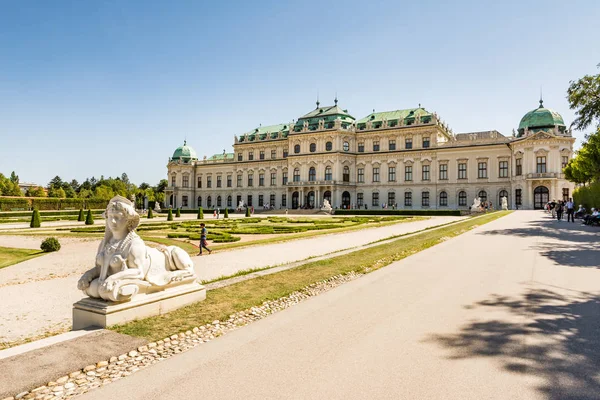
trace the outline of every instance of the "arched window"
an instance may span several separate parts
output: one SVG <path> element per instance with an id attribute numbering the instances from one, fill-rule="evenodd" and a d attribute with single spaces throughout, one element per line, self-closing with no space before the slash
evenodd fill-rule
<path id="1" fill-rule="evenodd" d="M 447 192 L 443 191 L 441 191 L 439 197 L 439 205 L 442 206 L 447 206 L 448 204 L 448 199 Z"/>
<path id="2" fill-rule="evenodd" d="M 294 153 L 296 154 L 300 153 L 300 145 L 298 144 L 297 143 L 294 147 Z"/>
<path id="3" fill-rule="evenodd" d="M 316 169 L 313 167 L 312 166 L 309 170 L 309 181 L 316 181 Z"/>
<path id="4" fill-rule="evenodd" d="M 343 182 L 349 182 L 350 180 L 350 170 L 348 166 L 344 166 L 343 171 Z"/>
<path id="5" fill-rule="evenodd" d="M 311 143 L 309 147 L 310 152 L 316 152 L 316 145 L 315 143 Z"/>
<path id="6" fill-rule="evenodd" d="M 332 168 L 329 166 L 328 165 L 325 169 L 325 180 L 327 181 L 331 181 L 332 179 Z"/>
<path id="7" fill-rule="evenodd" d="M 467 193 L 464 191 L 460 191 L 458 195 L 458 205 L 461 206 L 467 206 Z"/>
<path id="8" fill-rule="evenodd" d="M 198 207 L 202 207 L 202 196 L 199 196 L 197 199 L 197 205 Z"/>
<path id="9" fill-rule="evenodd" d="M 300 182 L 300 172 L 298 168 L 295 168 L 293 174 L 293 181 L 296 182 Z"/>
<path id="10" fill-rule="evenodd" d="M 209 209 L 212 205 L 212 200 L 211 196 L 208 196 L 207 199 L 207 206 Z"/>
<path id="11" fill-rule="evenodd" d="M 222 201 L 222 199 L 220 195 L 218 196 L 217 197 L 217 207 L 221 207 Z"/>
<path id="12" fill-rule="evenodd" d="M 332 143 L 333 142 L 329 141 L 327 142 L 326 143 L 326 151 L 331 151 L 332 149 Z"/>
<path id="13" fill-rule="evenodd" d="M 227 198 L 227 207 L 232 207 L 232 197 L 230 194 Z"/>
<path id="14" fill-rule="evenodd" d="M 487 192 L 483 190 L 478 193 L 478 197 L 479 197 L 481 202 L 483 202 L 487 201 Z"/>

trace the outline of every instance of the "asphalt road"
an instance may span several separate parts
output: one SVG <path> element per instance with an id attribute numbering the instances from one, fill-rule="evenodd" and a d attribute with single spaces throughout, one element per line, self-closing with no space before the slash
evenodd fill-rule
<path id="1" fill-rule="evenodd" d="M 550 220 L 543 212 L 520 211 L 469 232 L 267 318 L 84 395 L 81 399 L 281 399 L 600 399 L 600 364 L 599 229 Z"/>

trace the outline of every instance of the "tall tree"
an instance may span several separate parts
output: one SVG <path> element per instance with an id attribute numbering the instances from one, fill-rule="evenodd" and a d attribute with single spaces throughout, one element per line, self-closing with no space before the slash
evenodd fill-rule
<path id="1" fill-rule="evenodd" d="M 571 125 L 578 130 L 584 130 L 595 122 L 600 126 L 600 74 L 595 75 L 586 75 L 582 78 L 576 81 L 571 81 L 567 91 L 570 108 L 575 110 L 576 118 Z"/>
<path id="2" fill-rule="evenodd" d="M 18 185 L 19 183 L 19 179 L 18 175 L 16 175 L 15 171 L 12 171 L 10 178 L 10 181 L 13 183 Z"/>
<path id="3" fill-rule="evenodd" d="M 53 188 L 55 189 L 62 188 L 63 183 L 62 179 L 58 176 L 53 177 L 48 184 L 48 189 Z"/>

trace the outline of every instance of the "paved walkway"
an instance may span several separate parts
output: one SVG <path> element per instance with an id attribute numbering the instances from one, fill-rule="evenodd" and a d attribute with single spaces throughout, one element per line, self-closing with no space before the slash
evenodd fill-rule
<path id="1" fill-rule="evenodd" d="M 600 399 L 600 271 L 598 263 L 600 229 L 552 221 L 540 211 L 520 211 L 483 226 L 300 304 L 82 396 L 81 400 L 210 398 L 229 399 L 528 399 Z"/>
<path id="2" fill-rule="evenodd" d="M 63 329 L 71 324 L 72 304 L 83 297 L 82 293 L 75 288 L 80 275 L 92 266 L 99 241 L 90 241 L 74 247 L 65 246 L 64 250 L 6 268 L 0 270 L 0 341 L 13 341 Z M 325 235 L 312 238 L 221 252 L 206 256 L 193 258 L 198 276 L 202 280 L 208 280 L 223 276 L 231 275 L 241 270 L 279 265 L 350 248 L 395 235 L 404 234 L 461 219 L 461 217 L 434 217 L 427 220 L 397 224 L 344 233 Z"/>

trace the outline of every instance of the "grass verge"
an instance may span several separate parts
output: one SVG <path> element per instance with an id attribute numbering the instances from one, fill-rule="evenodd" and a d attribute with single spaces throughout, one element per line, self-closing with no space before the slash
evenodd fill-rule
<path id="1" fill-rule="evenodd" d="M 37 257 L 45 253 L 41 250 L 37 250 L 14 248 L 0 247 L 0 269 L 15 264 L 25 261 L 29 259 Z"/>
<path id="2" fill-rule="evenodd" d="M 150 341 L 159 340 L 176 332 L 186 331 L 213 321 L 226 319 L 233 313 L 261 305 L 265 301 L 278 299 L 313 283 L 338 275 L 352 272 L 363 273 L 371 272 L 468 231 L 476 227 L 506 215 L 510 212 L 497 212 L 479 218 L 471 219 L 437 230 L 424 232 L 410 237 L 410 240 L 400 239 L 346 255 L 338 256 L 304 264 L 295 268 L 245 281 L 210 291 L 206 300 L 180 309 L 164 315 L 131 322 L 123 325 L 110 327 L 114 331 L 121 333 L 145 338 Z"/>

